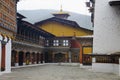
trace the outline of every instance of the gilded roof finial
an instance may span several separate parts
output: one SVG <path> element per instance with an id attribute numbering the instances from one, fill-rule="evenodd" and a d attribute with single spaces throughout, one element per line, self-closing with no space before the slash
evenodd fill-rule
<path id="1" fill-rule="evenodd" d="M 70 16 L 67 12 L 63 12 L 63 11 L 62 7 L 63 9 L 62 4 L 61 2 L 60 11 L 59 12 L 53 13 L 53 17 L 54 16 L 58 18 L 66 19 Z M 60 1 L 61 1 L 62 0 L 60 0 Z"/>
<path id="2" fill-rule="evenodd" d="M 63 11 L 62 6 L 61 4 L 60 11 L 61 13 Z"/>

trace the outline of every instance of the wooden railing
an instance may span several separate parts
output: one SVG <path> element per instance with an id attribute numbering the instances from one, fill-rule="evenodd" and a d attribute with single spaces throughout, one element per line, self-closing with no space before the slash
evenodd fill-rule
<path id="1" fill-rule="evenodd" d="M 39 40 L 34 38 L 30 38 L 26 36 L 20 35 L 17 34 L 15 37 L 15 41 L 25 42 L 28 43 L 35 44 L 39 45 L 44 46 L 44 40 L 43 39 L 39 39 Z"/>

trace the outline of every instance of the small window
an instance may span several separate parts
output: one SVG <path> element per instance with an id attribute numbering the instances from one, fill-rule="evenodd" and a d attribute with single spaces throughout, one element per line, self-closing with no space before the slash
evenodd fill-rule
<path id="1" fill-rule="evenodd" d="M 49 40 L 46 40 L 46 46 L 49 46 Z"/>
<path id="2" fill-rule="evenodd" d="M 59 40 L 54 40 L 53 42 L 53 46 L 59 46 Z"/>
<path id="3" fill-rule="evenodd" d="M 67 40 L 63 40 L 63 46 L 69 46 L 69 41 Z"/>

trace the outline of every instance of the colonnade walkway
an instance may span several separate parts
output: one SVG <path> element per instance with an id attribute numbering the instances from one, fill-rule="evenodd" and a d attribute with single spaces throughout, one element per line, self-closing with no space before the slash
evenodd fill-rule
<path id="1" fill-rule="evenodd" d="M 0 80 L 120 80 L 120 77 L 116 75 L 112 74 L 101 73 L 93 72 L 92 70 L 88 69 L 81 69 L 80 67 L 76 66 L 65 66 L 57 64 L 45 64 L 43 65 L 31 66 L 27 67 L 15 68 L 12 69 L 12 73 L 0 75 Z"/>

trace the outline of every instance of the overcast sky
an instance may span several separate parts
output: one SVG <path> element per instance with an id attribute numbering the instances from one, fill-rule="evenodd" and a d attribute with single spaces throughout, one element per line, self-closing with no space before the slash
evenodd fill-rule
<path id="1" fill-rule="evenodd" d="M 62 5 L 63 9 L 63 11 L 68 11 L 84 14 L 89 14 L 88 9 L 85 4 L 85 2 L 88 0 L 20 0 L 17 5 L 17 9 L 20 10 L 29 10 L 44 9 L 49 9 L 60 10 L 60 6 Z"/>

